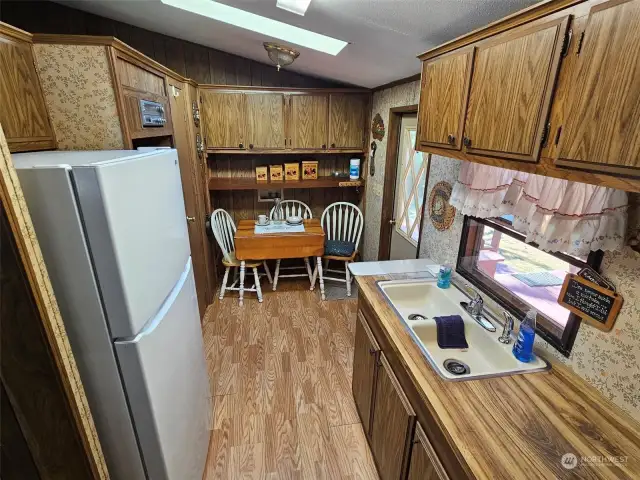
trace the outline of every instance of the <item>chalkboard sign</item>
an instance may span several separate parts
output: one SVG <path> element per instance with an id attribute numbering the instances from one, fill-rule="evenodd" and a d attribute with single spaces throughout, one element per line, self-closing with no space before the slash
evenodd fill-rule
<path id="1" fill-rule="evenodd" d="M 587 322 L 600 329 L 606 331 L 610 331 L 622 305 L 622 297 L 614 292 L 578 276 L 572 274 L 568 274 L 565 279 L 561 292 L 558 299 L 558 303 L 573 312 Z"/>

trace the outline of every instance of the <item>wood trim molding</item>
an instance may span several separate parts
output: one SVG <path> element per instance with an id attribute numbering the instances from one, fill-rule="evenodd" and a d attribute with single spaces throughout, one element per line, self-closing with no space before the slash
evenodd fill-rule
<path id="1" fill-rule="evenodd" d="M 382 85 L 377 86 L 371 89 L 372 93 L 383 90 L 388 89 L 400 85 L 413 82 L 421 79 L 421 72 L 413 75 L 396 80 Z"/>
<path id="2" fill-rule="evenodd" d="M 438 46 L 419 55 L 418 58 L 423 61 L 436 57 L 469 44 L 474 43 L 487 38 L 541 18 L 546 16 L 588 1 L 589 0 L 546 0 L 535 4 L 466 34 Z"/>
<path id="3" fill-rule="evenodd" d="M 1 125 L 0 127 L 0 196 L 16 242 L 43 325 L 47 340 L 59 372 L 67 398 L 75 420 L 77 430 L 81 438 L 94 478 L 108 480 L 109 475 L 93 419 L 83 386 L 57 302 L 34 229 Z"/>
<path id="4" fill-rule="evenodd" d="M 418 104 L 403 106 L 391 108 L 389 112 L 389 116 L 387 145 L 385 161 L 385 175 L 384 180 L 379 243 L 378 254 L 378 260 L 389 260 L 391 243 L 391 236 L 392 230 L 389 222 L 392 218 L 395 204 L 395 188 L 397 172 L 397 158 L 400 139 L 400 130 L 402 114 L 418 112 Z M 421 243 L 422 229 L 421 230 L 418 245 Z"/>
<path id="5" fill-rule="evenodd" d="M 266 92 L 281 92 L 289 94 L 304 94 L 317 93 L 338 94 L 343 93 L 366 94 L 370 94 L 371 90 L 367 89 L 349 88 L 302 88 L 280 87 L 252 86 L 230 85 L 202 84 L 198 84 L 199 89 L 204 90 L 240 91 L 250 91 L 255 93 Z"/>
<path id="6" fill-rule="evenodd" d="M 555 165 L 553 158 L 541 157 L 537 163 L 525 162 L 517 162 L 517 170 L 529 173 L 596 185 L 614 188 L 627 191 L 640 193 L 640 179 L 617 177 L 605 174 L 579 170 L 574 166 L 570 168 L 561 168 Z M 417 150 L 450 158 L 514 170 L 517 161 L 475 155 L 461 151 L 443 149 L 418 145 Z"/>
<path id="7" fill-rule="evenodd" d="M 0 22 L 0 35 L 6 36 L 25 42 L 29 43 L 33 43 L 33 35 L 30 33 L 13 26 L 6 23 Z"/>

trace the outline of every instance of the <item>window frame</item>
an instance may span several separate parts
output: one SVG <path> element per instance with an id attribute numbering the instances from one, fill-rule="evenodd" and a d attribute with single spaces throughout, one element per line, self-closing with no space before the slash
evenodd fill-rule
<path id="1" fill-rule="evenodd" d="M 472 222 L 491 228 L 533 247 L 540 249 L 535 242 L 526 242 L 526 236 L 514 230 L 507 227 L 507 221 L 502 222 L 495 219 L 485 219 L 465 215 L 464 220 L 456 265 L 456 272 L 490 298 L 517 318 L 522 321 L 527 313 L 518 305 L 526 303 L 495 281 L 489 282 L 484 274 L 479 273 L 476 266 L 474 273 L 462 265 L 463 259 L 480 250 L 482 235 L 478 234 L 479 228 L 472 232 L 473 227 Z M 561 336 L 553 332 L 550 327 L 553 323 L 540 313 L 541 321 L 537 322 L 536 333 L 565 356 L 569 356 L 582 319 L 571 312 Z M 600 250 L 590 252 L 586 262 L 566 254 L 557 252 L 542 251 L 579 268 L 590 267 L 598 272 L 604 253 Z"/>

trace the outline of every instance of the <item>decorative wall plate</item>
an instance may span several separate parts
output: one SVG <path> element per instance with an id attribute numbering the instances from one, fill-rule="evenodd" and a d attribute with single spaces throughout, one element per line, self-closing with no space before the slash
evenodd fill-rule
<path id="1" fill-rule="evenodd" d="M 447 182 L 443 181 L 437 183 L 433 188 L 430 195 L 428 206 L 430 219 L 437 230 L 444 231 L 450 228 L 453 222 L 457 209 L 449 204 L 449 200 L 452 190 L 452 186 Z"/>
<path id="2" fill-rule="evenodd" d="M 385 133 L 385 129 L 384 122 L 380 114 L 378 112 L 374 117 L 372 123 L 372 135 L 374 139 L 381 141 L 384 137 Z"/>

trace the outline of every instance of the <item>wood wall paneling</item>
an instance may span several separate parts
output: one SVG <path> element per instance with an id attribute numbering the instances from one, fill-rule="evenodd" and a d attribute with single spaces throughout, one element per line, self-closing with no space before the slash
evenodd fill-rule
<path id="1" fill-rule="evenodd" d="M 464 134 L 469 143 L 465 143 L 466 151 L 473 153 L 495 155 L 526 161 L 536 162 L 540 151 L 542 134 L 551 104 L 551 96 L 560 62 L 562 44 L 568 24 L 568 15 L 551 21 L 542 20 L 487 40 L 477 45 Z"/>
<path id="2" fill-rule="evenodd" d="M 228 85 L 327 88 L 345 86 L 340 83 L 315 77 L 303 75 L 284 69 L 278 73 L 275 66 L 258 62 L 210 48 L 85 12 L 49 1 L 3 1 L 0 6 L 0 20 L 32 33 L 70 34 L 81 35 L 107 35 L 116 37 L 183 76 L 191 78 L 199 83 L 208 83 Z"/>

